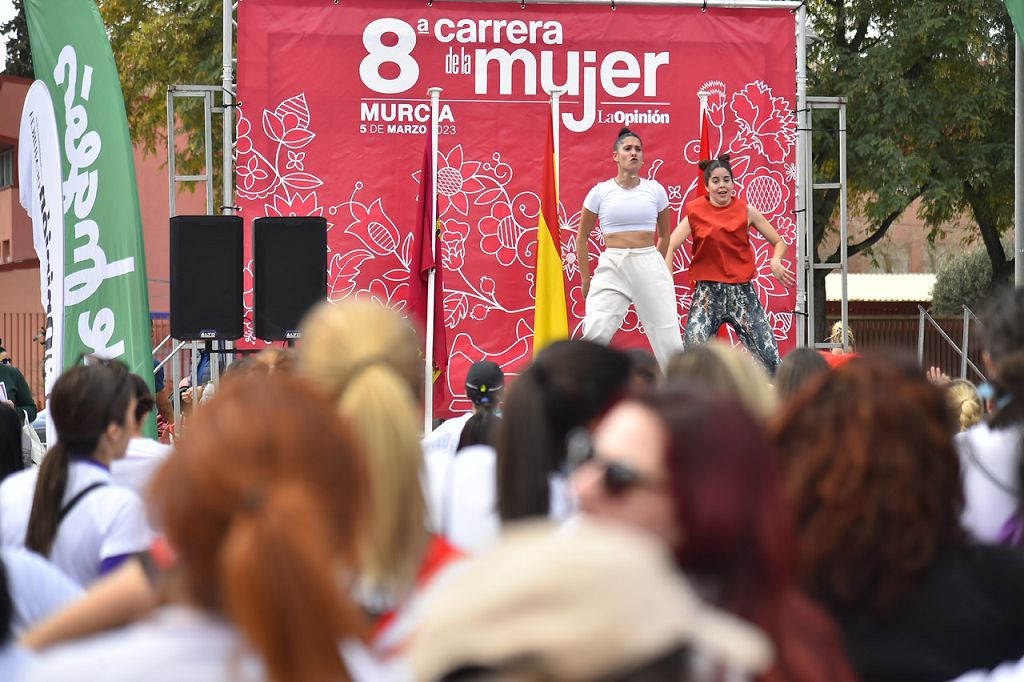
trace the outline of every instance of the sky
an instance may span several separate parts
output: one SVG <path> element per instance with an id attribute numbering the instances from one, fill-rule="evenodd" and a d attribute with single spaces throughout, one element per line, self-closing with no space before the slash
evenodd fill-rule
<path id="1" fill-rule="evenodd" d="M 14 16 L 13 0 L 0 0 L 0 23 L 4 23 Z M 6 62 L 6 40 L 2 37 L 0 37 L 0 71 Z"/>

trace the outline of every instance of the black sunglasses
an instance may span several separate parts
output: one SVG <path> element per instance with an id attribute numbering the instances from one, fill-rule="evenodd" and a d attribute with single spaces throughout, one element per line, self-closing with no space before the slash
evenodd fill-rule
<path id="1" fill-rule="evenodd" d="M 661 487 L 659 483 L 625 463 L 603 458 L 597 454 L 588 430 L 582 428 L 576 428 L 569 433 L 566 440 L 567 459 L 571 472 L 588 463 L 603 468 L 602 483 L 606 492 L 613 497 L 621 496 L 632 488 L 641 487 L 656 489 Z"/>
<path id="2" fill-rule="evenodd" d="M 12 364 L 12 362 L 10 358 L 3 358 L 5 359 L 0 360 L 0 364 L 8 365 Z"/>

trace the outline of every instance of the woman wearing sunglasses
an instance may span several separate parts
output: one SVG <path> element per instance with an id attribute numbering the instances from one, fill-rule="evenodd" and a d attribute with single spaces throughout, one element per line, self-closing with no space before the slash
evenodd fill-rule
<path id="1" fill-rule="evenodd" d="M 831 619 L 798 588 L 796 544 L 792 522 L 783 502 L 773 453 L 757 423 L 734 403 L 701 398 L 677 388 L 646 397 L 636 397 L 615 406 L 598 425 L 590 444 L 577 432 L 570 437 L 570 455 L 577 467 L 572 480 L 584 513 L 641 527 L 660 538 L 673 550 L 678 568 L 706 590 L 704 597 L 761 628 L 772 640 L 776 649 L 776 665 L 758 680 L 769 682 L 815 682 L 856 680 L 846 661 L 839 633 Z"/>

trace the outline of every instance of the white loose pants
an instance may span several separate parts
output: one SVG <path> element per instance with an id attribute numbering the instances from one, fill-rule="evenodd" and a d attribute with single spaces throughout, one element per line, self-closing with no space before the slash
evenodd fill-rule
<path id="1" fill-rule="evenodd" d="M 660 252 L 653 246 L 641 248 L 608 248 L 601 254 L 597 268 L 593 275 L 585 307 L 584 330 L 583 339 L 607 345 L 620 326 L 630 304 L 633 304 L 645 330 L 655 356 L 662 371 L 666 370 L 669 359 L 683 348 L 674 285 L 671 275 Z"/>

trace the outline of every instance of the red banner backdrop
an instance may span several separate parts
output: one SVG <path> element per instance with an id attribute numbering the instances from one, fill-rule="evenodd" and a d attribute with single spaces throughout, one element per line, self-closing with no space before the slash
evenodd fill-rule
<path id="1" fill-rule="evenodd" d="M 628 125 L 643 137 L 646 162 L 643 174 L 664 184 L 677 220 L 697 188 L 694 169 L 699 148 L 699 90 L 708 91 L 711 154 L 732 153 L 738 193 L 765 215 L 791 247 L 786 258 L 791 269 L 795 258 L 795 19 L 790 10 L 674 7 L 550 5 L 393 0 L 242 0 L 238 7 L 238 90 L 237 193 L 246 220 L 269 215 L 322 215 L 328 219 L 329 299 L 366 295 L 405 311 L 408 307 L 410 270 L 417 239 L 419 177 L 429 118 L 427 87 L 442 86 L 438 197 L 449 366 L 446 382 L 450 399 L 435 408 L 438 417 L 469 408 L 462 386 L 469 363 L 488 357 L 514 375 L 531 357 L 535 256 L 548 88 L 565 88 L 561 101 L 559 218 L 571 332 L 578 337 L 584 308 L 574 246 L 583 197 L 595 183 L 615 175 L 611 146 L 621 126 Z M 784 353 L 792 346 L 794 295 L 769 274 L 770 246 L 752 231 L 759 272 L 755 285 Z M 689 245 L 675 256 L 677 298 L 683 325 L 690 304 Z M 622 346 L 646 346 L 638 318 L 631 309 L 614 344 Z M 598 229 L 588 245 L 593 268 L 604 241 Z"/>

